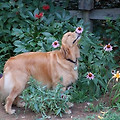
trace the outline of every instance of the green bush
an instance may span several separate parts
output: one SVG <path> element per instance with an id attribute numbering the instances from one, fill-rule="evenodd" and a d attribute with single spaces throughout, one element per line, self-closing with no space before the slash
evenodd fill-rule
<path id="1" fill-rule="evenodd" d="M 119 36 L 120 30 L 120 18 L 115 21 L 111 21 L 113 20 L 108 19 L 106 25 L 107 23 L 108 28 L 106 30 L 106 37 L 110 39 L 111 40 L 111 44 L 113 44 L 115 48 L 115 54 L 117 62 L 119 62 L 120 64 L 120 55 L 119 57 L 120 51 L 120 46 L 119 48 L 120 44 L 120 34 Z"/>
<path id="2" fill-rule="evenodd" d="M 100 38 L 103 42 L 103 44 L 105 44 L 109 42 L 114 46 L 115 54 L 116 54 L 118 62 L 120 62 L 119 58 L 120 50 L 120 46 L 119 48 L 120 44 L 120 35 L 119 37 L 120 29 L 120 18 L 119 18 L 115 21 L 110 19 L 110 18 L 105 19 L 107 20 L 101 21 L 97 21 L 97 22 L 95 21 L 97 24 L 94 25 L 97 26 L 94 30 L 95 30 L 94 32 L 96 36 L 100 36 Z"/>
<path id="3" fill-rule="evenodd" d="M 55 114 L 53 115 L 58 115 L 62 116 L 62 112 L 63 113 L 68 109 L 68 105 L 67 104 L 69 101 L 70 97 L 67 93 L 63 93 L 62 91 L 62 87 L 64 87 L 60 84 L 59 84 L 52 90 L 47 89 L 47 87 L 46 86 L 42 86 L 40 83 L 35 80 L 31 78 L 29 82 L 28 83 L 29 87 L 28 87 L 22 92 L 22 96 L 20 97 L 25 101 L 26 105 L 26 106 L 24 107 L 29 108 L 33 111 L 38 113 L 39 112 L 41 113 L 43 117 L 46 117 L 48 113 Z"/>
<path id="4" fill-rule="evenodd" d="M 29 12 L 30 18 L 31 16 L 30 20 L 26 20 L 26 21 L 29 25 L 29 29 L 15 29 L 14 27 L 12 34 L 16 36 L 16 40 L 15 40 L 14 44 L 16 47 L 14 51 L 14 52 L 18 53 L 17 54 L 21 52 L 36 51 L 50 51 L 55 49 L 52 46 L 52 42 L 54 42 L 56 40 L 60 42 L 61 42 L 61 39 L 64 33 L 68 31 L 73 31 L 77 25 L 73 24 L 73 19 L 71 19 L 71 17 L 68 12 L 67 12 L 63 9 L 62 9 L 58 11 L 56 8 L 57 7 L 52 7 L 49 12 L 49 14 L 45 13 L 44 12 L 44 16 L 40 19 L 35 19 L 34 14 L 38 14 L 40 9 L 36 8 L 33 13 L 30 10 Z M 55 12 L 52 11 L 54 10 Z M 63 13 L 60 13 L 61 12 Z"/>
<path id="5" fill-rule="evenodd" d="M 112 76 L 111 71 L 112 70 L 116 68 L 116 63 L 114 59 L 114 51 L 106 51 L 104 50 L 104 46 L 101 46 L 102 41 L 98 40 L 101 38 L 97 37 L 90 33 L 89 35 L 87 32 L 84 32 L 80 44 L 81 47 L 80 52 L 81 57 L 79 59 L 79 76 L 78 80 L 75 84 L 72 90 L 71 89 L 71 93 L 73 100 L 79 102 L 88 100 L 91 101 L 93 97 L 98 97 L 103 93 L 105 92 L 108 81 Z M 90 71 L 93 75 L 94 73 L 94 79 L 91 79 L 87 78 L 87 76 Z M 75 93 L 79 93 L 80 94 L 75 94 Z M 87 95 L 87 97 L 85 96 L 83 95 Z M 77 95 L 78 99 L 76 97 Z M 75 98 L 77 99 L 74 99 Z"/>

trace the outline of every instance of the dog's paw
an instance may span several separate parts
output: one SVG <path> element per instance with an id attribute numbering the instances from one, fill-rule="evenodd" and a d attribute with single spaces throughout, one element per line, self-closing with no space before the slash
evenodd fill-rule
<path id="1" fill-rule="evenodd" d="M 14 108 L 13 110 L 12 108 L 9 112 L 9 114 L 14 114 L 15 112 Z"/>
<path id="2" fill-rule="evenodd" d="M 14 114 L 15 112 L 15 110 L 13 109 L 7 108 L 7 105 L 5 105 L 5 109 L 6 113 L 10 114 Z"/>
<path id="3" fill-rule="evenodd" d="M 68 109 L 64 112 L 67 114 L 71 114 L 72 113 L 71 110 Z"/>
<path id="4" fill-rule="evenodd" d="M 25 102 L 24 101 L 21 101 L 17 102 L 17 107 L 25 107 Z"/>
<path id="5" fill-rule="evenodd" d="M 11 110 L 7 110 L 5 111 L 9 114 L 14 114 L 15 112 L 15 110 L 13 109 L 9 109 Z"/>

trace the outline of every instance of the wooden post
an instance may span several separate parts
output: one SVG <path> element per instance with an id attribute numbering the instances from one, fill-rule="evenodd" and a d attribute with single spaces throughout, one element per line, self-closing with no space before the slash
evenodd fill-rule
<path id="1" fill-rule="evenodd" d="M 90 32 L 94 31 L 93 30 L 93 23 L 91 19 L 90 21 L 90 12 L 86 10 L 85 9 L 82 13 L 82 17 L 84 21 L 84 26 L 87 27 Z"/>
<path id="2" fill-rule="evenodd" d="M 90 19 L 90 12 L 94 7 L 94 0 L 79 0 L 79 6 L 78 7 L 80 11 L 81 9 L 82 13 L 82 17 L 84 21 L 84 26 L 89 28 L 89 31 L 92 32 L 93 28 L 93 24 L 91 20 Z"/>

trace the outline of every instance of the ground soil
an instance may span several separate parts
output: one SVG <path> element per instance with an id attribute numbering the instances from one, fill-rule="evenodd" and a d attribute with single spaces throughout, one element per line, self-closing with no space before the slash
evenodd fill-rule
<path id="1" fill-rule="evenodd" d="M 17 112 L 13 115 L 9 115 L 6 113 L 5 112 L 3 105 L 0 105 L 0 120 L 36 120 L 41 118 L 41 114 L 37 114 L 28 109 L 26 111 L 25 108 L 18 108 L 14 106 L 13 107 L 16 111 Z M 71 109 L 72 113 L 70 114 L 63 114 L 63 117 L 62 118 L 54 116 L 50 116 L 52 117 L 47 120 L 73 120 L 73 118 L 77 118 L 78 117 L 82 119 L 80 120 L 85 120 L 83 119 L 87 117 L 85 116 L 92 116 L 94 114 L 96 116 L 96 120 L 98 120 L 97 117 L 100 113 L 101 112 L 95 113 L 97 112 L 85 112 L 85 107 L 88 106 L 88 102 L 83 102 L 85 103 L 78 103 L 80 104 L 75 103 L 73 107 Z M 97 101 L 91 102 L 95 105 L 102 101 L 102 102 L 106 102 L 107 104 L 108 100 L 108 96 L 104 97 L 105 98 L 101 97 L 103 98 L 98 100 L 100 101 Z"/>
<path id="2" fill-rule="evenodd" d="M 33 112 L 30 110 L 26 110 L 23 108 L 18 108 L 14 106 L 14 109 L 16 109 L 16 113 L 14 115 L 10 115 L 6 114 L 3 106 L 1 104 L 0 109 L 0 120 L 34 120 L 38 118 L 41 118 L 41 114 L 37 114 Z M 70 114 L 63 114 L 63 117 L 62 118 L 54 116 L 50 116 L 52 117 L 49 119 L 54 120 L 72 120 L 72 118 L 80 116 L 78 117 L 80 117 L 84 118 L 89 115 L 91 115 L 94 113 L 86 112 L 84 111 L 85 107 L 87 104 L 88 103 L 84 103 L 80 104 L 74 104 L 74 107 L 71 108 L 72 113 Z"/>

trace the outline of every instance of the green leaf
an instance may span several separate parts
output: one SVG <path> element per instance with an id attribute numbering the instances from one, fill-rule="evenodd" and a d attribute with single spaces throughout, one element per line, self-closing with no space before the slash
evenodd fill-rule
<path id="1" fill-rule="evenodd" d="M 70 16 L 66 16 L 64 19 L 65 21 L 70 20 L 71 16 L 69 15 Z"/>
<path id="2" fill-rule="evenodd" d="M 20 48 L 15 48 L 14 52 L 17 53 L 18 53 L 22 52 L 23 48 L 19 47 Z"/>
<path id="3" fill-rule="evenodd" d="M 65 18 L 66 14 L 66 12 L 67 11 L 63 10 L 62 15 L 63 18 Z"/>
<path id="4" fill-rule="evenodd" d="M 30 45 L 34 47 L 35 47 L 37 43 L 35 42 L 30 42 Z"/>
<path id="5" fill-rule="evenodd" d="M 7 3 L 0 3 L 0 9 L 4 10 L 2 9 L 4 8 L 8 8 L 6 9 L 10 8 L 10 7 L 9 3 L 5 2 Z"/>
<path id="6" fill-rule="evenodd" d="M 23 43 L 19 40 L 16 40 L 13 44 L 16 46 L 19 46 Z"/>
<path id="7" fill-rule="evenodd" d="M 34 16 L 37 14 L 39 14 L 39 9 L 37 7 L 34 12 Z"/>
<path id="8" fill-rule="evenodd" d="M 56 115 L 59 115 L 61 112 L 61 108 L 60 108 L 56 111 Z"/>
<path id="9" fill-rule="evenodd" d="M 39 109 L 37 104 L 34 104 L 34 107 L 37 112 L 39 112 Z"/>
<path id="10" fill-rule="evenodd" d="M 61 20 L 61 18 L 62 18 L 60 14 L 56 12 L 55 15 L 56 13 L 57 18 Z"/>
<path id="11" fill-rule="evenodd" d="M 47 41 L 48 44 L 53 42 L 57 39 L 54 37 L 49 37 L 48 36 Z"/>
<path id="12" fill-rule="evenodd" d="M 45 24 L 49 25 L 50 24 L 54 22 L 54 18 L 56 17 L 53 16 L 51 17 L 50 18 L 46 20 Z"/>
<path id="13" fill-rule="evenodd" d="M 105 83 L 101 80 L 98 81 L 101 86 L 105 89 L 106 89 L 106 87 Z"/>
<path id="14" fill-rule="evenodd" d="M 53 36 L 52 35 L 52 34 L 48 32 L 42 32 L 43 35 L 47 37 Z"/>
<path id="15" fill-rule="evenodd" d="M 27 13 L 31 19 L 35 20 L 35 17 L 33 15 L 29 10 Z"/>
<path id="16" fill-rule="evenodd" d="M 12 31 L 12 35 L 15 36 L 21 36 L 19 35 L 23 34 L 22 30 L 17 28 L 13 28 Z"/>

